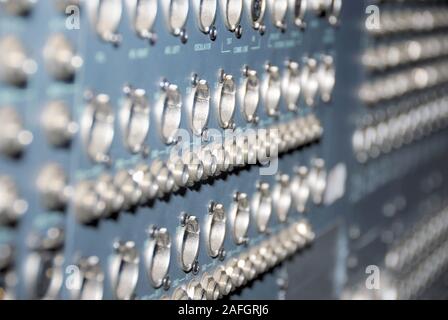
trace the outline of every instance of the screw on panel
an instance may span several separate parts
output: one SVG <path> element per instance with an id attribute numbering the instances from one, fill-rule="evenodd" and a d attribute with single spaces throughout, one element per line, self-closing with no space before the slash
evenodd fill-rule
<path id="1" fill-rule="evenodd" d="M 243 76 L 247 77 L 249 72 L 249 68 L 250 69 L 248 65 L 244 65 L 242 69 L 242 72 Z"/>
<path id="2" fill-rule="evenodd" d="M 123 241 L 119 240 L 115 240 L 113 243 L 113 249 L 116 250 L 114 251 L 118 253 L 122 250 L 119 250 L 123 247 L 124 243 Z"/>
<path id="3" fill-rule="evenodd" d="M 110 32 L 106 32 L 102 34 L 101 37 L 104 41 L 109 42 L 115 47 L 117 47 L 121 44 L 122 40 L 122 35 L 115 33 Z"/>
<path id="4" fill-rule="evenodd" d="M 208 206 L 208 212 L 211 216 L 213 214 L 215 209 L 216 203 L 215 201 L 211 201 Z"/>
<path id="5" fill-rule="evenodd" d="M 180 39 L 183 44 L 187 43 L 188 39 L 188 35 L 185 29 L 182 29 L 179 34 Z"/>
<path id="6" fill-rule="evenodd" d="M 110 156 L 105 154 L 103 155 L 98 155 L 95 157 L 95 161 L 99 163 L 103 164 L 108 167 L 110 167 L 112 163 L 112 160 Z"/>
<path id="7" fill-rule="evenodd" d="M 201 135 L 201 142 L 205 143 L 210 142 L 209 131 L 207 127 L 205 127 L 202 132 Z"/>
<path id="8" fill-rule="evenodd" d="M 217 37 L 217 30 L 215 26 L 212 26 L 209 31 L 208 33 L 211 41 L 215 41 Z"/>
<path id="9" fill-rule="evenodd" d="M 221 83 L 223 83 L 226 75 L 224 69 L 220 68 L 218 72 L 218 81 Z"/>
<path id="10" fill-rule="evenodd" d="M 195 276 L 196 275 L 198 274 L 200 270 L 200 266 L 198 260 L 196 260 L 193 264 L 192 268 L 192 272 Z"/>
<path id="11" fill-rule="evenodd" d="M 227 253 L 225 249 L 223 248 L 222 247 L 219 251 L 218 255 L 218 259 L 221 261 L 224 261 L 226 257 Z"/>
<path id="12" fill-rule="evenodd" d="M 147 39 L 149 41 L 150 45 L 155 45 L 155 44 L 157 41 L 157 34 L 153 32 L 151 32 L 147 30 L 143 30 L 139 32 L 139 36 L 144 39 Z"/>
<path id="13" fill-rule="evenodd" d="M 234 30 L 236 38 L 240 39 L 242 36 L 242 34 L 243 30 L 241 25 L 239 25 L 235 28 L 235 32 Z"/>
<path id="14" fill-rule="evenodd" d="M 167 291 L 167 289 L 168 291 L 171 285 L 171 281 L 168 275 L 164 277 L 162 281 L 162 285 L 163 289 Z"/>
<path id="15" fill-rule="evenodd" d="M 151 225 L 147 228 L 146 233 L 147 233 L 149 237 L 154 238 L 155 238 L 155 237 L 157 233 L 158 229 L 155 225 Z"/>
<path id="16" fill-rule="evenodd" d="M 149 147 L 147 145 L 143 145 L 142 147 L 141 145 L 141 154 L 143 158 L 147 158 L 149 155 Z"/>
<path id="17" fill-rule="evenodd" d="M 199 76 L 195 73 L 193 73 L 191 77 L 191 83 L 193 86 L 197 86 L 198 82 L 199 82 L 198 77 Z"/>
<path id="18" fill-rule="evenodd" d="M 285 33 L 286 31 L 286 23 L 283 21 L 276 23 L 276 27 L 279 28 L 282 33 Z"/>
<path id="19" fill-rule="evenodd" d="M 179 219 L 180 219 L 180 224 L 182 227 L 186 226 L 187 220 L 189 217 L 189 215 L 187 213 L 183 212 L 182 212 Z"/>
<path id="20" fill-rule="evenodd" d="M 161 90 L 166 91 L 169 86 L 170 86 L 170 82 L 165 78 L 163 78 L 159 84 L 159 85 L 161 89 Z"/>

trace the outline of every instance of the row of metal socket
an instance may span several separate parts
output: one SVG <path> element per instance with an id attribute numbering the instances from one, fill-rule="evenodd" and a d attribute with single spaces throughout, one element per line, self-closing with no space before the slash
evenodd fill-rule
<path id="1" fill-rule="evenodd" d="M 289 111 L 297 111 L 301 96 L 309 106 L 314 105 L 318 92 L 323 102 L 329 102 L 335 83 L 335 70 L 332 56 L 322 55 L 319 60 L 308 58 L 300 69 L 298 62 L 288 61 L 283 76 L 278 67 L 267 64 L 265 77 L 261 80 L 256 71 L 248 67 L 243 67 L 243 77 L 239 86 L 233 76 L 222 71 L 219 75 L 217 90 L 213 94 L 209 82 L 194 75 L 189 93 L 184 102 L 179 87 L 165 81 L 161 83 L 161 93 L 155 104 L 154 109 L 150 105 L 145 90 L 124 86 L 125 96 L 118 115 L 124 144 L 130 152 L 147 154 L 148 150 L 146 142 L 149 133 L 152 109 L 154 110 L 158 132 L 163 142 L 170 144 L 175 143 L 180 126 L 183 106 L 187 106 L 189 127 L 194 136 L 207 136 L 211 104 L 215 105 L 218 124 L 223 128 L 235 128 L 234 119 L 238 99 L 243 117 L 247 122 L 254 123 L 258 121 L 257 109 L 263 98 L 266 113 L 273 118 L 280 114 L 280 104 L 282 97 Z M 53 101 L 44 106 L 40 122 L 49 143 L 57 147 L 64 147 L 69 145 L 74 135 L 79 131 L 88 156 L 95 162 L 110 162 L 109 152 L 115 133 L 115 119 L 114 110 L 108 95 L 86 92 L 87 103 L 79 124 L 73 119 L 69 106 L 62 101 Z M 20 155 L 33 139 L 33 134 L 24 128 L 22 117 L 13 107 L 2 107 L 0 111 L 0 153 L 12 157 Z"/>
<path id="2" fill-rule="evenodd" d="M 44 208 L 51 211 L 64 211 L 70 199 L 74 203 L 76 215 L 79 221 L 87 223 L 102 218 L 106 218 L 114 213 L 147 203 L 183 188 L 187 188 L 206 180 L 217 178 L 221 175 L 243 167 L 276 159 L 278 155 L 312 142 L 320 138 L 323 131 L 321 124 L 313 114 L 271 127 L 270 130 L 262 131 L 258 137 L 256 130 L 240 135 L 224 144 L 212 143 L 201 148 L 198 152 L 188 151 L 181 156 L 172 156 L 166 162 L 156 158 L 150 165 L 143 163 L 130 170 L 121 170 L 114 176 L 103 174 L 94 181 L 83 180 L 73 189 L 69 184 L 69 178 L 62 166 L 56 163 L 49 163 L 42 168 L 37 177 L 36 186 Z M 1 225 L 15 224 L 28 209 L 28 203 L 22 196 L 13 178 L 7 175 L 2 175 L 0 181 L 0 221 Z"/>
<path id="3" fill-rule="evenodd" d="M 354 289 L 350 289 L 343 293 L 343 299 L 358 300 L 400 300 L 421 299 L 427 289 L 431 287 L 436 281 L 443 281 L 448 263 L 448 241 L 445 235 L 445 237 L 436 242 L 432 248 L 426 248 L 429 250 L 422 256 L 416 257 L 408 267 L 407 272 L 402 273 L 394 269 L 393 265 L 399 260 L 394 252 L 394 258 L 388 254 L 386 257 L 386 267 L 389 262 L 392 266 L 391 271 L 387 269 L 382 270 L 380 282 L 381 282 L 381 290 L 372 290 L 366 289 L 364 281 L 356 286 Z M 418 241 L 414 244 L 409 245 L 417 245 Z M 417 241 L 422 239 L 414 239 Z"/>
<path id="4" fill-rule="evenodd" d="M 259 233 L 268 233 L 273 213 L 280 223 L 287 223 L 290 211 L 304 212 L 311 200 L 316 206 L 322 203 L 327 184 L 327 173 L 323 159 L 313 159 L 310 168 L 303 166 L 296 168 L 293 176 L 282 174 L 277 175 L 277 183 L 271 188 L 267 182 L 259 182 L 252 199 L 245 193 L 236 192 L 233 196 L 233 201 L 227 213 L 222 203 L 211 202 L 204 220 L 204 227 L 200 226 L 198 217 L 183 213 L 180 217 L 180 225 L 177 229 L 176 238 L 177 257 L 182 271 L 197 273 L 199 268 L 198 261 L 200 242 L 200 235 L 204 235 L 204 243 L 209 257 L 222 259 L 226 257 L 224 242 L 226 235 L 230 234 L 234 243 L 239 246 L 248 243 L 248 234 L 251 220 Z M 61 251 L 64 243 L 64 229 L 59 227 L 52 227 L 44 233 L 32 233 L 27 240 L 31 252 L 25 263 L 25 280 L 31 298 L 57 298 L 60 290 L 63 259 Z M 168 274 L 171 258 L 171 238 L 166 228 L 151 226 L 147 229 L 149 236 L 143 251 L 144 260 L 151 285 L 156 288 L 163 287 L 167 289 L 170 285 Z M 134 242 L 116 242 L 114 259 L 111 263 L 110 276 L 115 284 L 116 296 L 122 299 L 132 297 L 138 275 L 139 256 Z M 13 265 L 15 248 L 7 243 L 1 243 L 0 271 L 7 274 Z M 79 261 L 78 269 L 95 276 L 96 282 L 104 276 L 100 272 L 98 259 L 90 258 Z M 80 288 L 72 292 L 74 296 L 93 299 L 98 296 L 99 284 L 83 292 Z M 46 281 L 40 278 L 47 268 L 53 270 L 51 278 Z M 46 284 L 43 288 L 39 285 L 43 280 Z M 226 227 L 229 220 L 230 230 Z"/>
<path id="5" fill-rule="evenodd" d="M 420 62 L 424 60 L 436 58 L 448 55 L 448 36 L 444 35 L 431 35 L 429 36 L 421 37 L 408 40 L 400 40 L 367 49 L 362 58 L 363 65 L 372 71 L 378 71 L 387 70 L 399 66 L 411 63 Z"/>
<path id="6" fill-rule="evenodd" d="M 409 274 L 402 278 L 395 279 L 396 290 L 398 298 L 403 300 L 416 299 L 429 287 L 436 281 L 444 277 L 448 263 L 448 241 L 446 240 L 436 247 L 434 251 L 416 266 L 412 270 Z"/>
<path id="7" fill-rule="evenodd" d="M 235 33 L 236 37 L 240 38 L 242 34 L 241 22 L 243 15 L 244 7 L 246 7 L 251 26 L 262 34 L 265 32 L 265 17 L 268 7 L 270 10 L 271 20 L 274 26 L 282 30 L 286 30 L 286 24 L 289 8 L 295 25 L 302 28 L 306 26 L 304 20 L 307 11 L 312 10 L 319 16 L 326 16 L 331 24 L 337 23 L 343 0 L 193 0 L 192 4 L 195 12 L 198 29 L 203 33 L 209 35 L 211 40 L 217 39 L 217 29 L 215 24 L 219 1 L 222 11 L 222 17 L 225 25 L 228 30 Z M 120 44 L 121 36 L 118 31 L 122 16 L 123 6 L 122 0 L 102 0 L 86 2 L 91 24 L 101 39 L 114 44 Z M 159 5 L 157 0 L 127 0 L 126 4 L 133 28 L 139 37 L 146 39 L 153 43 L 157 42 L 157 35 L 154 29 Z M 179 37 L 184 44 L 188 39 L 186 26 L 190 9 L 190 0 L 165 0 L 160 3 L 165 19 L 167 28 L 171 34 Z M 105 14 L 106 11 L 114 14 Z"/>
<path id="8" fill-rule="evenodd" d="M 234 258 L 232 258 L 225 264 L 218 267 L 209 273 L 205 272 L 200 278 L 191 280 L 188 284 L 184 284 L 174 289 L 173 293 L 169 296 L 164 296 L 160 299 L 169 300 L 216 300 L 232 294 L 233 291 L 241 289 L 256 278 L 274 268 L 293 255 L 298 251 L 302 250 L 308 246 L 314 241 L 315 235 L 310 225 L 307 221 L 303 220 L 293 224 L 254 247 Z"/>
<path id="9" fill-rule="evenodd" d="M 448 8 L 441 6 L 437 7 L 428 7 L 416 9 L 385 10 L 381 11 L 379 24 L 379 28 L 368 28 L 367 31 L 376 36 L 389 36 L 400 33 L 413 32 L 424 32 L 431 31 L 448 27 L 448 22 L 447 18 L 448 14 Z"/>
<path id="10" fill-rule="evenodd" d="M 375 158 L 384 153 L 388 153 L 394 149 L 398 149 L 407 144 L 411 143 L 445 128 L 448 126 L 448 97 L 443 97 L 435 100 L 418 106 L 407 111 L 395 114 L 375 123 L 356 130 L 353 135 L 352 140 L 353 149 L 359 161 L 364 162 L 371 158 Z"/>
<path id="11" fill-rule="evenodd" d="M 269 7 L 272 24 L 283 31 L 286 27 L 286 22 L 289 10 L 295 25 L 301 28 L 306 26 L 304 19 L 307 12 L 313 11 L 317 17 L 326 17 L 331 25 L 337 24 L 343 0 L 191 0 L 195 12 L 198 29 L 203 33 L 209 35 L 212 40 L 216 40 L 217 32 L 215 24 L 219 1 L 222 11 L 222 15 L 226 28 L 240 37 L 242 33 L 241 22 L 245 6 L 251 26 L 262 34 L 265 30 L 265 17 Z M 100 37 L 105 41 L 117 44 L 121 41 L 121 36 L 117 33 L 122 17 L 125 3 L 131 21 L 132 27 L 139 37 L 155 43 L 157 38 L 154 28 L 159 6 L 158 0 L 94 0 L 86 2 L 86 7 L 91 23 Z M 180 36 L 182 41 L 186 42 L 188 38 L 185 29 L 191 5 L 189 0 L 163 0 L 161 6 L 169 32 L 176 36 Z M 37 0 L 3 0 L 0 4 L 8 13 L 16 15 L 26 15 L 30 13 Z M 81 11 L 81 0 L 56 0 L 57 9 L 66 14 L 71 14 Z"/>
<path id="12" fill-rule="evenodd" d="M 0 81 L 22 88 L 28 83 L 29 78 L 39 69 L 36 61 L 29 57 L 29 53 L 20 39 L 13 35 L 6 35 L 0 39 Z M 76 49 L 63 33 L 55 33 L 50 36 L 43 46 L 42 52 L 46 69 L 53 79 L 61 81 L 73 81 L 76 72 L 83 64 L 83 58 L 76 54 Z M 121 14 L 122 0 L 95 0 L 86 2 L 90 10 L 90 15 L 95 21 L 98 33 L 105 39 L 112 41 L 118 41 L 118 37 L 110 29 L 117 29 Z M 148 37 L 154 40 L 155 34 L 151 31 L 157 11 L 157 0 L 128 0 L 128 6 L 134 15 L 142 15 L 142 17 L 134 17 L 136 31 L 143 37 Z M 205 16 L 201 21 L 208 20 L 213 26 L 205 28 L 211 37 L 216 37 L 216 30 L 214 26 L 214 15 L 217 8 L 217 0 L 197 0 L 194 7 Z M 169 13 L 173 15 L 174 19 L 169 18 L 170 23 L 177 25 L 176 20 L 185 18 L 184 24 L 187 17 L 182 14 L 175 14 L 176 10 L 186 10 L 188 15 L 189 0 L 162 1 Z M 306 3 L 311 0 L 280 0 L 276 0 L 275 10 L 281 10 L 280 18 L 285 19 L 289 1 L 296 1 L 295 12 L 302 18 L 307 7 Z M 315 9 L 320 12 L 339 10 L 340 0 L 313 0 Z M 249 5 L 259 9 L 251 12 L 256 15 L 260 21 L 256 23 L 259 28 L 265 30 L 261 25 L 263 18 L 267 0 L 249 0 Z M 243 2 L 242 0 L 222 0 L 230 3 L 224 7 L 230 11 L 232 16 L 231 20 L 236 19 L 235 15 L 241 15 Z M 35 3 L 35 0 L 20 0 L 8 1 L 4 0 L 1 4 L 7 7 L 16 8 L 26 2 Z M 186 37 L 179 27 L 173 27 L 172 32 Z M 231 7 L 240 5 L 241 9 L 239 13 Z M 238 25 L 233 31 L 240 33 L 242 28 Z M 209 9 L 200 10 L 202 6 Z M 212 8 L 213 14 L 208 13 Z M 118 19 L 118 21 L 108 21 Z"/>
<path id="13" fill-rule="evenodd" d="M 235 244 L 240 245 L 248 243 L 247 233 L 253 216 L 257 230 L 261 233 L 268 233 L 271 215 L 275 212 L 279 221 L 285 224 L 288 220 L 288 214 L 292 207 L 299 212 L 305 211 L 309 197 L 316 205 L 321 203 L 325 192 L 327 175 L 323 160 L 316 159 L 312 161 L 310 170 L 304 166 L 297 168 L 293 178 L 283 174 L 278 176 L 276 184 L 271 191 L 268 183 L 258 183 L 256 192 L 250 201 L 246 193 L 234 193 L 233 202 L 227 214 L 223 204 L 211 202 L 202 228 L 197 217 L 183 213 L 180 217 L 180 225 L 177 229 L 176 237 L 177 259 L 183 271 L 197 273 L 199 269 L 198 258 L 200 243 L 200 235 L 204 235 L 205 245 L 208 255 L 213 258 L 225 259 L 224 240 L 229 232 Z M 63 246 L 64 229 L 51 228 L 44 235 L 36 234 L 37 237 L 27 239 L 31 252 L 25 264 L 26 275 L 25 279 L 30 296 L 36 298 L 57 298 L 62 284 L 61 271 L 63 260 L 60 250 Z M 131 299 L 137 282 L 140 257 L 134 241 L 122 242 L 114 242 L 114 254 L 110 261 L 109 273 L 116 297 L 120 299 Z M 171 286 L 168 274 L 171 252 L 171 239 L 167 229 L 151 226 L 148 229 L 148 237 L 143 252 L 143 258 L 151 285 L 156 288 L 163 287 L 167 289 Z M 101 298 L 104 275 L 100 269 L 99 260 L 93 257 L 77 261 L 77 276 L 83 275 L 89 279 L 79 280 L 79 287 L 71 291 L 74 298 L 92 299 Z M 7 270 L 12 265 L 14 250 L 6 244 L 1 247 L 3 253 L 0 257 L 0 271 Z M 44 287 L 38 288 L 43 279 L 38 278 L 45 273 L 45 267 L 54 271 Z M 227 232 L 227 215 L 230 221 L 231 230 Z M 277 246 L 274 251 L 281 256 L 281 247 Z M 262 270 L 270 266 L 262 265 Z"/>
<path id="14" fill-rule="evenodd" d="M 215 113 L 219 126 L 224 129 L 235 128 L 234 118 L 238 97 L 242 116 L 248 122 L 255 123 L 258 121 L 257 110 L 262 98 L 267 116 L 276 117 L 280 114 L 280 103 L 283 96 L 289 111 L 297 111 L 299 102 L 299 97 L 303 96 L 305 102 L 310 106 L 314 104 L 319 92 L 323 101 L 329 102 L 335 83 L 335 72 L 332 56 L 322 55 L 320 62 L 311 58 L 306 61 L 301 69 L 297 62 L 288 61 L 283 78 L 278 67 L 270 64 L 266 64 L 266 72 L 262 81 L 258 76 L 256 71 L 248 67 L 243 67 L 243 78 L 239 87 L 233 76 L 220 70 L 216 92 L 213 93 L 208 81 L 193 75 L 190 92 L 187 96 L 184 104 L 180 88 L 176 85 L 165 81 L 161 82 L 161 93 L 154 107 L 154 114 L 159 135 L 162 141 L 167 144 L 173 144 L 177 142 L 177 136 L 181 123 L 181 114 L 183 105 L 187 106 L 189 128 L 194 135 L 203 136 L 207 134 L 211 105 L 215 104 Z M 90 96 L 89 101 L 82 116 L 81 125 L 81 133 L 88 155 L 93 161 L 100 162 L 110 161 L 108 153 L 114 134 L 114 115 L 112 106 L 107 95 L 100 94 Z M 126 85 L 124 90 L 126 94 L 120 113 L 120 121 L 123 134 L 123 141 L 128 150 L 133 153 L 146 152 L 148 148 L 145 144 L 150 126 L 150 106 L 144 89 L 135 89 Z M 98 130 L 91 130 L 95 124 L 100 124 Z"/>
<path id="15" fill-rule="evenodd" d="M 180 217 L 180 225 L 177 229 L 175 239 L 177 255 L 177 260 L 181 269 L 185 272 L 199 273 L 200 269 L 198 258 L 200 247 L 200 236 L 204 234 L 207 252 L 210 257 L 225 260 L 226 254 L 224 247 L 224 242 L 226 235 L 226 213 L 222 204 L 212 202 L 209 207 L 209 214 L 206 216 L 204 230 L 202 229 L 198 217 L 182 213 Z M 267 233 L 272 203 L 272 196 L 264 194 L 266 186 L 261 186 L 249 204 L 247 195 L 239 193 L 234 195 L 234 203 L 230 209 L 229 216 L 232 227 L 232 237 L 236 245 L 248 244 L 247 234 L 250 220 L 250 211 L 252 210 L 257 223 L 257 229 L 263 233 Z M 170 286 L 170 279 L 168 275 L 171 259 L 171 238 L 166 228 L 151 226 L 148 231 L 149 237 L 143 252 L 143 257 L 149 281 L 153 287 L 158 288 L 162 287 L 167 291 Z M 115 254 L 111 262 L 110 276 L 112 280 L 115 296 L 119 299 L 131 299 L 135 289 L 138 276 L 138 265 L 140 260 L 138 252 L 133 242 L 118 242 L 114 244 Z M 236 260 L 232 259 L 228 262 L 227 267 L 237 268 Z M 275 253 L 283 248 L 277 244 Z M 251 268 L 254 277 L 257 271 Z M 238 282 L 235 286 L 240 286 L 243 282 Z M 122 284 L 118 292 L 117 284 Z M 287 253 L 283 250 L 279 252 Z M 244 276 L 240 274 L 238 278 Z M 291 253 L 295 251 L 294 247 Z"/>
<path id="16" fill-rule="evenodd" d="M 73 197 L 73 201 L 77 218 L 81 223 L 87 223 L 107 217 L 114 213 L 144 204 L 173 193 L 182 188 L 187 188 L 206 180 L 215 179 L 221 175 L 230 173 L 234 170 L 259 163 L 266 164 L 266 161 L 276 160 L 279 155 L 317 140 L 321 137 L 323 130 L 320 123 L 313 114 L 303 118 L 297 118 L 289 122 L 272 126 L 262 134 L 258 133 L 242 134 L 231 140 L 223 143 L 211 143 L 202 147 L 198 151 L 191 150 L 185 152 L 181 155 L 171 157 L 165 161 L 161 159 L 153 160 L 151 164 L 142 163 L 130 170 L 122 170 L 116 173 L 114 177 L 105 174 L 94 181 L 84 180 L 77 184 Z"/>
<path id="17" fill-rule="evenodd" d="M 30 57 L 27 49 L 19 38 L 14 35 L 7 35 L 0 38 L 0 80 L 8 84 L 20 87 L 26 86 L 31 76 L 36 73 L 39 67 L 34 59 Z M 51 77 L 55 80 L 68 82 L 73 81 L 77 71 L 83 64 L 83 58 L 76 53 L 76 49 L 68 38 L 62 33 L 54 33 L 48 37 L 47 41 L 43 44 L 42 55 L 46 70 Z M 90 1 L 87 3 L 92 4 L 99 1 Z M 297 67 L 294 63 L 291 67 Z M 299 70 L 291 70 L 296 73 Z M 109 15 L 104 16 L 109 18 Z M 273 69 L 270 71 L 277 71 Z"/>
<path id="18" fill-rule="evenodd" d="M 375 104 L 380 102 L 398 98 L 415 91 L 429 89 L 439 85 L 447 84 L 448 80 L 448 63 L 447 59 L 435 62 L 427 63 L 421 66 L 417 67 L 408 68 L 402 71 L 397 71 L 387 75 L 379 77 L 362 85 L 359 91 L 359 95 L 362 101 L 368 104 Z"/>
<path id="19" fill-rule="evenodd" d="M 448 240 L 448 208 L 445 209 L 433 216 L 420 222 L 417 227 L 413 228 L 412 232 L 392 248 L 387 254 L 385 258 L 385 266 L 389 269 L 399 273 L 404 273 L 414 267 L 418 261 L 427 255 L 443 242 Z"/>
<path id="20" fill-rule="evenodd" d="M 225 209 L 222 204 L 213 202 L 209 204 L 209 209 L 202 229 L 197 217 L 182 213 L 180 217 L 180 225 L 176 234 L 177 259 L 181 268 L 185 272 L 197 273 L 199 268 L 198 259 L 200 244 L 200 233 L 204 235 L 206 251 L 209 256 L 223 260 L 226 255 L 224 248 L 224 242 L 226 235 L 230 233 L 235 244 L 242 245 L 248 242 L 247 236 L 252 215 L 259 233 L 268 233 L 272 213 L 275 212 L 280 223 L 286 223 L 290 209 L 294 206 L 297 211 L 304 211 L 309 197 L 319 204 L 326 188 L 326 173 L 322 161 L 317 160 L 309 173 L 303 166 L 291 182 L 289 176 L 285 175 L 279 176 L 277 185 L 270 192 L 268 183 L 258 183 L 256 192 L 250 201 L 245 193 L 234 193 L 233 202 L 228 212 L 231 228 L 229 233 L 226 226 L 227 220 Z M 164 228 L 152 227 L 149 232 L 150 238 L 145 253 L 146 264 L 149 271 L 148 275 L 151 283 L 156 288 L 167 285 L 167 276 L 169 267 L 171 242 L 168 231 Z"/>
<path id="21" fill-rule="evenodd" d="M 220 265 L 212 271 L 204 272 L 200 278 L 195 278 L 187 284 L 183 284 L 175 288 L 170 296 L 162 296 L 161 299 L 188 300 L 202 300 L 206 299 L 215 300 L 228 295 L 233 291 L 240 288 L 260 275 L 267 272 L 299 250 L 309 245 L 314 240 L 315 235 L 309 223 L 305 219 L 294 223 L 254 247 L 248 249 L 236 257 L 230 257 L 226 263 Z M 116 299 L 134 299 L 136 286 L 139 274 L 139 262 L 140 258 L 133 242 L 120 243 L 115 245 L 115 253 L 110 260 L 109 276 Z M 106 277 L 100 266 L 100 260 L 95 256 L 79 259 L 76 265 L 78 269 L 79 282 L 80 286 L 71 291 L 71 299 L 102 299 L 104 292 L 104 281 Z M 167 291 L 170 287 L 170 280 L 162 276 L 165 266 L 161 269 L 152 274 L 151 269 L 147 270 L 148 276 L 166 279 L 159 284 L 164 286 Z M 161 250 L 159 263 L 167 261 L 163 250 Z M 156 260 L 148 259 L 145 253 L 145 263 L 152 263 Z M 164 243 L 167 239 L 161 238 L 160 244 Z M 147 245 L 145 250 L 150 249 L 152 245 Z M 164 231 L 158 229 L 159 233 Z"/>

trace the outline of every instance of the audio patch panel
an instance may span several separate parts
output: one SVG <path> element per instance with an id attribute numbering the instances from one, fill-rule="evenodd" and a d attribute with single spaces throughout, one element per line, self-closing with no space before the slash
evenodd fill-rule
<path id="1" fill-rule="evenodd" d="M 446 25 L 448 5 L 447 1 L 237 0 L 5 0 L 0 1 L 0 299 L 163 299 L 214 300 L 218 299 L 415 298 L 431 289 L 446 262 L 440 254 L 445 247 L 432 247 L 433 239 L 443 239 L 444 228 L 423 227 L 425 235 L 413 241 L 404 233 L 428 214 L 439 222 L 446 193 L 447 53 Z M 433 269 L 405 274 L 416 281 L 398 293 L 394 288 L 394 256 L 397 264 L 429 257 L 422 265 L 437 263 Z M 365 280 L 367 266 L 378 265 L 389 281 L 377 296 L 358 289 Z M 378 10 L 377 28 L 368 25 L 371 5 Z"/>

